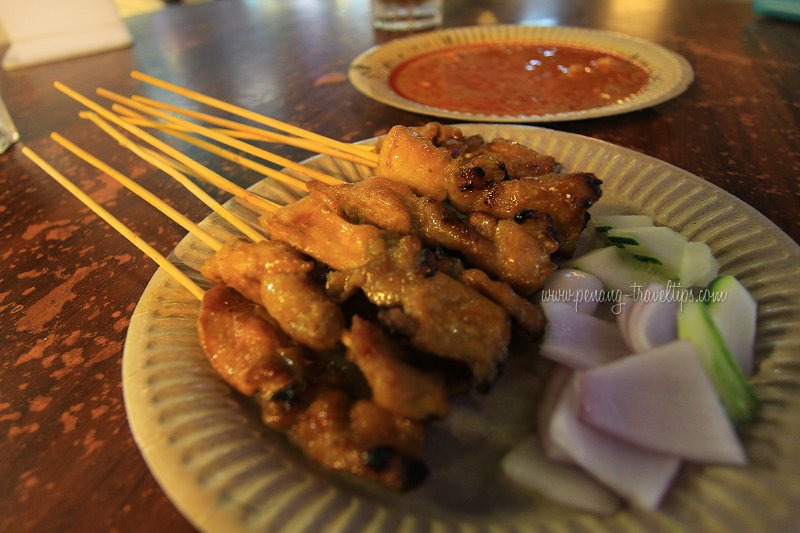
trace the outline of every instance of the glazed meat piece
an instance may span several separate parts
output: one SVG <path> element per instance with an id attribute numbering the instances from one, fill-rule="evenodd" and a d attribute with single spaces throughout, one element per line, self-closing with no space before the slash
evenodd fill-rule
<path id="1" fill-rule="evenodd" d="M 336 205 L 350 222 L 366 223 L 401 234 L 412 234 L 420 237 L 427 246 L 443 248 L 457 252 L 471 265 L 484 270 L 497 279 L 508 282 L 515 289 L 524 294 L 529 294 L 541 287 L 544 280 L 555 268 L 549 257 L 558 247 L 549 217 L 543 216 L 531 216 L 517 221 L 493 219 L 489 216 L 475 213 L 466 220 L 444 204 L 429 197 L 415 195 L 409 186 L 384 178 L 377 177 L 358 183 L 334 186 L 315 183 L 310 185 L 310 195 L 324 195 L 329 205 Z"/>
<path id="2" fill-rule="evenodd" d="M 417 198 L 424 198 L 416 196 L 410 188 L 404 184 L 383 178 L 372 178 L 359 182 L 337 185 L 327 185 L 320 182 L 308 182 L 309 196 L 318 197 L 320 202 L 333 208 L 334 206 L 342 217 L 351 223 L 372 225 L 381 229 L 404 235 L 412 233 L 419 222 L 415 219 L 409 206 Z"/>
<path id="3" fill-rule="evenodd" d="M 495 377 L 498 363 L 505 358 L 510 334 L 509 318 L 503 309 L 463 283 L 438 272 L 426 260 L 428 254 L 417 237 L 398 235 L 367 224 L 352 224 L 344 218 L 341 207 L 332 198 L 319 194 L 310 195 L 260 220 L 262 225 L 271 232 L 273 239 L 281 239 L 335 269 L 328 276 L 328 291 L 340 303 L 360 289 L 375 306 L 392 308 L 383 315 L 387 323 L 406 334 L 418 349 L 466 363 L 481 383 L 488 383 Z M 356 244 L 335 240 L 331 235 L 347 238 L 342 229 L 350 236 L 358 232 L 359 238 Z"/>
<path id="4" fill-rule="evenodd" d="M 547 276 L 557 268 L 550 258 L 559 246 L 550 217 L 539 213 L 528 213 L 528 216 L 511 219 L 498 219 L 484 213 L 472 212 L 467 219 L 470 227 L 492 243 L 492 253 L 482 260 L 471 261 L 473 265 L 493 275 L 498 279 L 506 282 L 522 294 L 529 295 L 540 288 Z"/>
<path id="5" fill-rule="evenodd" d="M 426 478 L 428 470 L 422 460 L 423 429 L 421 424 L 390 413 L 369 400 L 353 400 L 339 390 L 324 390 L 319 393 L 305 411 L 297 417 L 297 421 L 288 432 L 289 438 L 311 458 L 325 467 L 377 482 L 393 490 L 402 491 L 411 489 L 418 485 Z"/>
<path id="6" fill-rule="evenodd" d="M 479 135 L 465 136 L 459 128 L 434 122 L 430 122 L 421 127 L 412 127 L 408 129 L 431 141 L 436 147 L 445 147 L 453 158 L 461 158 L 468 160 L 482 155 L 493 157 L 498 163 L 502 163 L 504 171 L 508 178 L 530 177 L 554 172 L 556 168 L 556 161 L 552 156 L 541 154 L 532 149 L 514 141 L 500 138 L 487 142 Z"/>
<path id="7" fill-rule="evenodd" d="M 416 133 L 425 138 L 429 139 L 437 146 L 441 146 L 447 143 L 475 144 L 476 139 L 469 140 L 469 138 L 465 137 L 461 129 L 455 126 L 442 124 L 436 121 L 432 121 L 418 127 L 409 127 L 408 129 Z M 483 143 L 482 137 L 479 143 Z"/>
<path id="8" fill-rule="evenodd" d="M 441 418 L 447 414 L 449 407 L 447 388 L 439 376 L 421 371 L 404 362 L 402 350 L 378 327 L 354 315 L 351 328 L 344 338 L 344 343 L 347 347 L 347 359 L 355 363 L 364 374 L 371 388 L 373 401 L 379 406 L 400 416 L 414 420 L 424 420 L 434 417 Z"/>
<path id="9" fill-rule="evenodd" d="M 487 154 L 493 156 L 504 164 L 506 171 L 511 178 L 532 177 L 554 172 L 557 166 L 555 159 L 551 156 L 541 154 L 519 143 L 505 139 L 495 139 L 485 144 L 478 144 L 473 151 L 465 150 L 464 154 L 468 158 L 480 154 Z"/>
<path id="10" fill-rule="evenodd" d="M 340 388 L 329 388 L 347 375 L 330 369 L 332 365 L 306 360 L 297 346 L 283 334 L 264 309 L 246 299 L 232 288 L 219 285 L 208 290 L 204 296 L 198 322 L 201 344 L 212 366 L 225 381 L 242 394 L 258 398 L 262 408 L 262 417 L 270 427 L 285 432 L 291 440 L 311 458 L 327 468 L 345 472 L 380 483 L 393 490 L 407 490 L 421 483 L 427 474 L 427 469 L 421 459 L 423 430 L 420 424 L 383 409 L 368 399 L 355 397 L 347 392 L 346 384 L 338 383 Z"/>
<path id="11" fill-rule="evenodd" d="M 461 167 L 462 161 L 453 157 L 447 148 L 437 145 L 428 138 L 413 130 L 402 126 L 393 126 L 379 146 L 379 162 L 375 172 L 377 177 L 385 177 L 407 185 L 420 194 L 442 201 L 447 200 L 450 183 Z"/>
<path id="12" fill-rule="evenodd" d="M 461 157 L 469 159 L 482 154 L 494 156 L 504 164 L 509 177 L 514 178 L 539 175 L 554 172 L 557 166 L 555 159 L 551 156 L 536 151 L 517 142 L 501 138 L 496 138 L 488 142 L 480 135 L 465 136 L 461 130 L 455 126 L 443 125 L 437 122 L 432 122 L 420 127 L 407 128 L 430 140 L 434 145 L 448 148 L 452 157 Z"/>
<path id="13" fill-rule="evenodd" d="M 482 190 L 499 181 L 542 175 L 556 171 L 556 163 L 554 159 L 513 141 L 498 138 L 487 144 L 480 136 L 464 137 L 458 128 L 432 122 L 420 128 L 393 127 L 379 145 L 379 160 L 376 175 L 390 178 L 410 186 L 420 193 L 442 201 L 452 193 L 469 190 Z"/>
<path id="14" fill-rule="evenodd" d="M 524 178 L 500 182 L 485 191 L 480 198 L 454 195 L 451 200 L 456 207 L 468 211 L 481 211 L 494 217 L 519 221 L 524 220 L 528 217 L 546 214 L 551 218 L 559 241 L 559 253 L 565 256 L 572 256 L 578 236 L 584 229 L 589 218 L 588 210 L 601 196 L 601 181 L 590 173 L 561 174 L 549 174 L 532 178 Z"/>
<path id="15" fill-rule="evenodd" d="M 382 257 L 360 268 L 330 273 L 328 277 L 328 292 L 337 300 L 342 301 L 358 289 L 374 304 L 384 309 L 378 314 L 382 321 L 395 331 L 405 334 L 416 348 L 443 357 L 460 361 L 469 366 L 479 383 L 487 384 L 495 378 L 499 363 L 505 359 L 510 338 L 510 324 L 508 316 L 502 308 L 476 291 L 453 278 L 437 271 L 417 238 L 412 236 L 404 236 Z"/>
<path id="16" fill-rule="evenodd" d="M 324 197 L 317 195 L 309 195 L 273 213 L 260 217 L 259 222 L 270 234 L 273 239 L 287 243 L 335 270 L 343 270 L 361 266 L 384 252 L 386 246 L 382 232 L 374 226 L 353 224 L 344 219 L 339 212 L 338 206 L 327 204 Z"/>
<path id="17" fill-rule="evenodd" d="M 559 252 L 563 255 L 571 255 L 578 235 L 585 226 L 588 216 L 588 208 L 599 199 L 601 181 L 591 174 L 585 173 L 563 175 L 543 172 L 555 170 L 555 163 L 532 157 L 528 159 L 518 156 L 522 149 L 506 141 L 493 141 L 494 151 L 485 144 L 473 149 L 466 139 L 463 144 L 472 151 L 461 150 L 461 141 L 446 141 L 440 146 L 431 139 L 409 128 L 394 126 L 381 144 L 376 175 L 404 183 L 419 193 L 441 200 L 447 199 L 462 213 L 483 212 L 498 218 L 510 219 L 533 213 L 547 214 L 552 219 L 559 242 Z M 508 169 L 519 172 L 533 171 L 536 176 L 514 175 Z M 506 164 L 501 158 L 509 154 L 513 163 Z M 439 142 L 444 135 L 434 135 L 433 139 Z"/>
<path id="18" fill-rule="evenodd" d="M 287 244 L 276 241 L 249 242 L 241 240 L 234 240 L 226 244 L 204 264 L 201 271 L 206 278 L 214 282 L 220 282 L 232 287 L 254 302 L 261 303 L 286 333 L 299 343 L 317 350 L 331 349 L 339 343 L 344 325 L 341 309 L 328 298 L 320 284 L 314 282 L 309 275 L 315 263 L 304 257 Z"/>
<path id="19" fill-rule="evenodd" d="M 201 345 L 215 371 L 230 385 L 242 394 L 252 395 L 261 390 L 274 391 L 286 388 L 298 380 L 304 363 L 301 351 L 280 329 L 263 308 L 247 300 L 236 291 L 226 286 L 216 286 L 206 291 L 198 317 L 198 331 Z"/>
<path id="20" fill-rule="evenodd" d="M 480 292 L 502 306 L 519 325 L 531 334 L 541 334 L 545 325 L 545 320 L 539 308 L 529 300 L 521 297 L 507 284 L 492 280 L 483 271 L 475 269 L 467 269 L 461 276 L 462 281 Z"/>

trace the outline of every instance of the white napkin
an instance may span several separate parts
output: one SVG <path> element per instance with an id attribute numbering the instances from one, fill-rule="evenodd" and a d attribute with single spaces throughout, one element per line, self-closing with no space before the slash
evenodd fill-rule
<path id="1" fill-rule="evenodd" d="M 10 46 L 1 64 L 6 70 L 60 60 L 129 46 L 133 40 L 128 29 L 119 17 L 113 0 L 0 0 L 0 18 L 10 40 Z"/>

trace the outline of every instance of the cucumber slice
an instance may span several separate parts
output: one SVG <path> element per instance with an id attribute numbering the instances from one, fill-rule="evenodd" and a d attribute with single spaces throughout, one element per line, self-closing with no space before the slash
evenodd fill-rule
<path id="1" fill-rule="evenodd" d="M 669 278 L 680 279 L 682 261 L 688 240 L 680 234 L 666 227 L 638 227 L 632 228 L 611 229 L 607 233 L 608 241 L 612 244 L 623 246 L 626 251 L 634 255 L 639 256 L 646 260 L 654 260 L 659 263 L 664 274 Z"/>
<path id="2" fill-rule="evenodd" d="M 570 262 L 570 267 L 592 274 L 601 280 L 605 289 L 620 291 L 624 293 L 630 292 L 634 284 L 645 287 L 654 282 L 666 283 L 666 279 L 661 272 L 658 266 L 645 263 L 637 260 L 620 248 L 612 246 L 595 250 Z"/>
<path id="3" fill-rule="evenodd" d="M 758 400 L 744 375 L 732 357 L 722 337 L 714 324 L 704 303 L 696 302 L 683 303 L 683 309 L 678 314 L 678 330 L 679 338 L 689 340 L 693 344 L 699 355 L 702 363 L 714 385 L 724 407 L 732 421 L 737 424 L 749 421 L 754 414 L 758 404 Z"/>
<path id="4" fill-rule="evenodd" d="M 683 286 L 687 287 L 694 286 L 702 287 L 707 285 L 718 275 L 719 267 L 718 261 L 714 258 L 708 245 L 702 242 L 688 242 L 685 246 L 681 263 L 680 275 L 679 279 Z"/>
<path id="5" fill-rule="evenodd" d="M 639 227 L 653 227 L 653 221 L 651 217 L 644 215 L 594 215 L 592 219 L 596 232 L 603 234 L 607 233 L 611 229 Z"/>
<path id="6" fill-rule="evenodd" d="M 707 287 L 711 293 L 707 306 L 709 315 L 725 342 L 734 360 L 738 363 L 744 374 L 748 376 L 752 374 L 757 317 L 757 304 L 751 295 L 737 279 L 729 274 L 717 278 Z M 724 301 L 716 301 L 715 297 L 724 297 Z"/>

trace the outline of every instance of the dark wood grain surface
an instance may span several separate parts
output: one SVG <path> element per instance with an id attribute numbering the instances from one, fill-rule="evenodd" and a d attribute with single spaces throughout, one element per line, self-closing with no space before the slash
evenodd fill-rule
<path id="1" fill-rule="evenodd" d="M 396 35 L 374 32 L 370 26 L 368 2 L 223 0 L 205 4 L 178 6 L 128 20 L 136 44 L 131 48 L 0 74 L 1 92 L 18 126 L 23 141 L 0 157 L 0 508 L 0 531 L 189 531 L 193 529 L 164 495 L 145 465 L 128 428 L 122 396 L 120 365 L 128 320 L 156 266 L 25 159 L 20 150 L 22 143 L 34 148 L 162 252 L 169 252 L 185 234 L 108 178 L 77 161 L 47 138 L 55 130 L 130 174 L 196 220 L 207 215 L 205 207 L 77 117 L 79 106 L 51 87 L 56 79 L 90 96 L 98 85 L 126 94 L 139 93 L 170 101 L 173 97 L 132 80 L 127 73 L 134 68 L 335 138 L 352 141 L 385 133 L 394 124 L 419 125 L 430 118 L 384 106 L 361 95 L 347 82 L 347 66 L 357 54 Z M 661 44 L 687 57 L 697 77 L 686 93 L 655 108 L 609 118 L 553 124 L 547 126 L 602 139 L 659 158 L 707 179 L 758 209 L 797 242 L 800 234 L 800 25 L 755 16 L 749 3 L 701 0 L 627 1 L 597 0 L 541 1 L 496 1 L 446 0 L 445 27 L 485 22 L 574 25 L 623 32 Z M 190 149 L 189 153 L 247 187 L 257 178 Z M 277 149 L 295 160 L 306 156 L 297 150 Z"/>

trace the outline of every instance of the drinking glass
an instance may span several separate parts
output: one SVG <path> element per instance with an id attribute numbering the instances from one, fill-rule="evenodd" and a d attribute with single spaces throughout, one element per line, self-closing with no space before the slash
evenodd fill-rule
<path id="1" fill-rule="evenodd" d="M 377 29 L 393 31 L 406 31 L 428 29 L 440 25 L 442 21 L 442 0 L 372 0 L 372 10 L 373 26 Z"/>
<path id="2" fill-rule="evenodd" d="M 19 140 L 19 135 L 12 120 L 2 99 L 0 96 L 0 153 L 4 153 L 12 144 Z"/>

